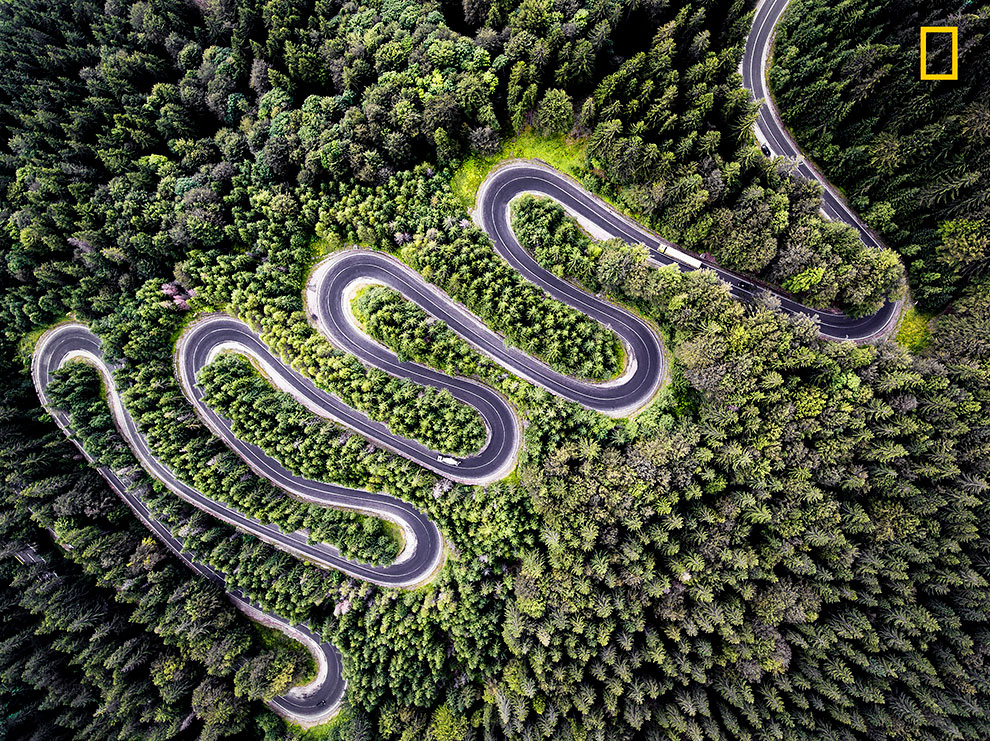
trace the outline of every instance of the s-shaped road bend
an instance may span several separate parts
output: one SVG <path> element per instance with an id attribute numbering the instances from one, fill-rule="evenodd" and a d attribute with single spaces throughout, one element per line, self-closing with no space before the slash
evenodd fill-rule
<path id="1" fill-rule="evenodd" d="M 663 265 L 672 265 L 682 270 L 707 269 L 714 271 L 729 287 L 731 294 L 739 300 L 750 301 L 762 290 L 744 277 L 688 254 L 619 212 L 555 169 L 537 161 L 517 161 L 498 168 L 486 179 L 479 192 L 475 217 L 485 231 L 491 235 L 499 252 L 526 277 L 543 284 L 530 276 L 542 269 L 528 252 L 517 243 L 510 226 L 510 203 L 524 192 L 547 196 L 557 201 L 590 232 L 602 238 L 615 237 L 631 244 L 641 244 L 647 247 L 652 260 Z M 898 303 L 888 301 L 876 314 L 854 319 L 838 312 L 813 309 L 777 292 L 770 291 L 778 297 L 781 311 L 788 314 L 805 314 L 817 320 L 821 335 L 832 340 L 865 340 L 873 338 L 888 328 L 899 307 Z M 569 303 L 566 291 L 581 292 L 570 284 L 555 278 L 560 285 L 543 286 L 554 296 Z"/>
<path id="2" fill-rule="evenodd" d="M 198 372 L 220 352 L 231 351 L 250 356 L 276 385 L 318 415 L 334 419 L 411 460 L 455 480 L 482 484 L 505 477 L 514 466 L 522 435 L 514 412 L 499 393 L 474 381 L 451 377 L 415 363 L 404 362 L 362 332 L 350 316 L 349 295 L 354 284 L 372 282 L 390 286 L 447 324 L 462 337 L 508 369 L 561 396 L 614 416 L 624 416 L 648 404 L 662 381 L 665 361 L 658 335 L 645 322 L 628 311 L 570 285 L 540 268 L 513 239 L 511 243 L 497 242 L 499 252 L 545 290 L 610 327 L 623 341 L 628 362 L 621 376 L 606 383 L 592 383 L 563 375 L 516 349 L 506 346 L 503 338 L 409 268 L 382 252 L 347 249 L 317 266 L 306 293 L 314 322 L 338 347 L 387 372 L 448 390 L 458 399 L 478 409 L 487 427 L 487 441 L 480 452 L 457 461 L 395 434 L 324 391 L 273 354 L 250 326 L 228 315 L 209 315 L 190 325 L 177 342 L 175 363 L 181 386 L 201 419 L 259 474 L 298 499 L 355 510 L 394 521 L 403 530 L 405 546 L 393 564 L 375 567 L 343 558 L 334 546 L 309 542 L 304 532 L 287 533 L 208 497 L 179 479 L 168 466 L 158 460 L 123 404 L 98 339 L 84 324 L 66 323 L 47 331 L 37 343 L 32 361 L 32 375 L 39 397 L 66 434 L 72 436 L 67 415 L 51 406 L 46 390 L 56 369 L 74 359 L 90 363 L 102 374 L 114 420 L 144 468 L 182 499 L 238 529 L 321 566 L 386 587 L 411 588 L 428 581 L 441 565 L 444 554 L 443 538 L 435 524 L 415 507 L 392 496 L 310 480 L 293 474 L 259 448 L 236 438 L 229 421 L 208 407 L 196 382 Z M 232 601 L 247 612 L 285 630 L 306 644 L 317 658 L 320 669 L 317 681 L 272 701 L 274 709 L 309 726 L 331 716 L 338 706 L 345 689 L 339 652 L 303 626 L 290 626 L 285 620 L 252 607 L 240 594 L 231 593 Z M 101 466 L 100 472 L 146 525 L 193 569 L 223 586 L 223 575 L 191 558 L 163 524 L 155 519 L 125 476 Z"/>
<path id="3" fill-rule="evenodd" d="M 142 523 L 189 567 L 226 591 L 233 604 L 254 619 L 273 625 L 302 643 L 312 653 L 317 664 L 317 675 L 309 684 L 291 689 L 284 695 L 273 699 L 269 705 L 282 715 L 307 726 L 326 722 L 339 708 L 346 686 L 342 678 L 342 661 L 339 651 L 312 631 L 308 625 L 294 625 L 278 616 L 264 611 L 251 604 L 238 590 L 227 590 L 225 576 L 211 567 L 195 560 L 166 526 L 151 513 L 141 497 L 137 478 L 104 466 L 97 466 L 97 470 Z M 143 437 L 123 406 L 112 377 L 111 368 L 104 362 L 99 340 L 85 325 L 72 323 L 60 325 L 45 333 L 36 345 L 31 364 L 32 378 L 40 399 L 58 425 L 68 437 L 73 438 L 68 414 L 52 407 L 46 391 L 54 371 L 70 360 L 81 360 L 94 366 L 102 376 L 107 390 L 109 404 L 118 427 L 141 464 L 148 472 L 184 499 L 203 495 L 180 481 L 151 454 Z M 242 529 L 270 540 L 258 529 L 267 527 L 217 503 L 211 501 L 207 511 L 233 524 L 231 516 L 243 520 Z M 82 454 L 95 465 L 95 461 L 76 439 Z M 297 542 L 292 545 L 305 545 L 305 539 L 295 534 Z M 328 557 L 338 556 L 327 546 L 323 546 Z M 284 535 L 276 527 L 273 534 Z"/>

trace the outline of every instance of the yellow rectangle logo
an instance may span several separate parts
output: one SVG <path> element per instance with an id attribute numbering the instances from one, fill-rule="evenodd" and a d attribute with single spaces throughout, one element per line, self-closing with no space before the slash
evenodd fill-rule
<path id="1" fill-rule="evenodd" d="M 920 45 L 921 49 L 920 58 L 921 80 L 958 80 L 958 28 L 946 26 L 921 27 Z M 951 72 L 947 74 L 930 74 L 927 70 L 927 36 L 931 33 L 947 33 L 951 35 L 952 53 L 952 63 Z"/>

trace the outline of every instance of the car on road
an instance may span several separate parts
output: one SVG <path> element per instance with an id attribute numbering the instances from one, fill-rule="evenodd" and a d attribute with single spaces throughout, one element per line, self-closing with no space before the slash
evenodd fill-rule
<path id="1" fill-rule="evenodd" d="M 440 463 L 447 465 L 454 466 L 458 466 L 460 461 L 458 459 L 448 456 L 438 455 L 436 460 Z"/>
<path id="2" fill-rule="evenodd" d="M 772 154 L 770 149 L 767 144 L 762 144 L 764 145 L 761 145 L 761 149 L 764 155 L 771 158 Z"/>

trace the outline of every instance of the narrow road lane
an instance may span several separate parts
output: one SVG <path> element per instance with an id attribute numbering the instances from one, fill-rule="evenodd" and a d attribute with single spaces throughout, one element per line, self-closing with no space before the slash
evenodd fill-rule
<path id="1" fill-rule="evenodd" d="M 542 270 L 531 256 L 520 246 L 511 231 L 509 209 L 511 200 L 527 192 L 548 196 L 559 202 L 571 213 L 601 232 L 630 243 L 643 244 L 648 248 L 652 259 L 661 264 L 675 266 L 682 270 L 712 269 L 721 280 L 729 285 L 732 295 L 746 302 L 765 289 L 756 286 L 744 277 L 686 254 L 674 245 L 648 230 L 588 192 L 576 182 L 549 166 L 536 161 L 518 161 L 493 170 L 482 186 L 478 196 L 477 211 L 482 227 L 492 236 L 497 251 L 525 275 L 530 270 Z M 898 303 L 888 302 L 875 314 L 866 317 L 852 318 L 837 312 L 810 308 L 777 292 L 782 311 L 791 314 L 804 314 L 817 319 L 822 336 L 837 340 L 866 340 L 883 331 L 899 309 Z M 564 301 L 564 290 L 578 291 L 573 286 L 552 276 L 564 286 L 547 287 L 548 292 Z"/>
<path id="2" fill-rule="evenodd" d="M 250 603 L 238 590 L 227 588 L 225 575 L 205 564 L 196 561 L 182 546 L 167 527 L 155 518 L 141 499 L 139 483 L 131 478 L 126 478 L 109 468 L 97 465 L 97 469 L 115 492 L 153 534 L 194 571 L 226 591 L 229 599 L 241 610 L 274 625 L 307 646 L 317 663 L 317 679 L 305 687 L 292 689 L 283 696 L 274 698 L 270 704 L 275 710 L 300 723 L 310 725 L 324 722 L 337 713 L 347 685 L 341 675 L 342 659 L 337 648 L 325 641 L 307 625 L 295 625 Z M 137 455 L 140 449 L 130 437 L 133 423 L 126 412 L 122 420 L 119 410 L 119 402 L 109 369 L 103 361 L 98 338 L 81 325 L 60 325 L 38 340 L 32 360 L 32 376 L 39 398 L 63 432 L 72 439 L 70 421 L 66 413 L 52 408 L 46 390 L 55 369 L 74 358 L 92 363 L 100 373 L 110 392 L 110 405 L 118 425 Z M 86 450 L 74 440 L 82 453 L 93 465 L 97 464 Z M 157 479 L 161 472 L 149 470 Z M 141 462 L 147 469 L 147 462 L 141 457 Z M 163 482 L 171 486 L 167 477 Z"/>

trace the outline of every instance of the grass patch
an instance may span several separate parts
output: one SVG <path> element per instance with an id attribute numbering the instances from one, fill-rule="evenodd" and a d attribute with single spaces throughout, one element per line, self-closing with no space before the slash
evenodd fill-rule
<path id="1" fill-rule="evenodd" d="M 48 324 L 39 327 L 24 334 L 18 342 L 15 356 L 23 363 L 26 368 L 30 367 L 31 362 L 36 344 L 43 334 L 49 330 L 66 323 L 71 322 L 75 319 L 73 314 L 68 314 L 62 318 L 55 320 Z"/>
<path id="2" fill-rule="evenodd" d="M 316 263 L 325 257 L 341 249 L 345 246 L 342 240 L 336 234 L 327 234 L 317 226 L 317 234 L 313 236 L 309 244 L 311 255 L 312 263 Z"/>
<path id="3" fill-rule="evenodd" d="M 527 128 L 518 136 L 506 142 L 498 153 L 487 157 L 477 155 L 465 160 L 455 173 L 451 181 L 452 190 L 468 210 L 474 206 L 478 189 L 492 168 L 501 161 L 510 158 L 539 159 L 568 174 L 575 176 L 579 168 L 585 166 L 587 141 L 571 139 L 563 135 L 548 138 L 539 135 L 532 128 Z"/>
<path id="4" fill-rule="evenodd" d="M 308 729 L 303 729 L 298 725 L 287 723 L 289 738 L 300 741 L 349 741 L 355 737 L 352 732 L 353 728 L 350 709 L 345 705 L 335 717 L 326 723 Z"/>
<path id="5" fill-rule="evenodd" d="M 19 342 L 16 355 L 18 359 L 22 361 L 25 366 L 29 366 L 36 345 L 41 336 L 51 327 L 41 327 L 25 334 Z"/>
<path id="6" fill-rule="evenodd" d="M 397 552 L 397 556 L 405 545 L 405 537 L 400 526 L 390 520 L 384 519 L 382 521 L 387 533 L 395 541 Z"/>
<path id="7" fill-rule="evenodd" d="M 226 306 L 216 307 L 203 301 L 199 301 L 194 297 L 191 304 L 191 310 L 184 312 L 181 320 L 176 328 L 170 336 L 169 345 L 174 351 L 179 339 L 192 323 L 210 314 L 217 313 L 230 313 Z"/>
<path id="8" fill-rule="evenodd" d="M 930 316 L 919 311 L 914 307 L 910 307 L 905 312 L 900 324 L 896 337 L 896 342 L 913 353 L 919 353 L 931 345 L 931 332 L 929 326 Z"/>
<path id="9" fill-rule="evenodd" d="M 317 667 L 315 660 L 309 650 L 304 646 L 278 629 L 253 621 L 252 624 L 262 644 L 266 649 L 281 653 L 298 654 L 303 660 L 304 669 L 298 680 L 299 685 L 307 684 L 316 677 Z"/>

